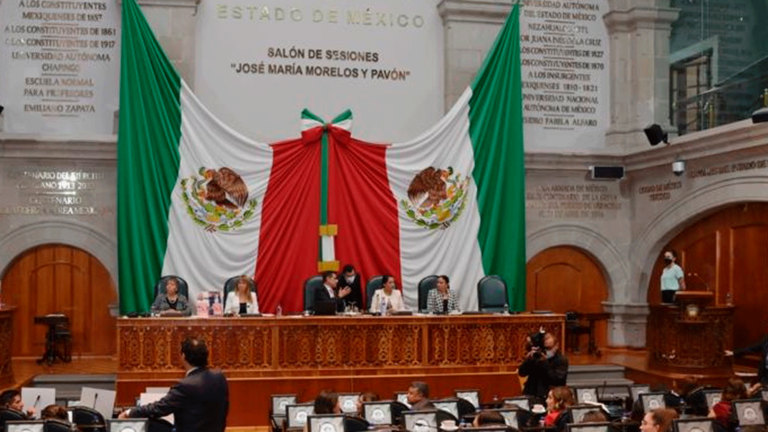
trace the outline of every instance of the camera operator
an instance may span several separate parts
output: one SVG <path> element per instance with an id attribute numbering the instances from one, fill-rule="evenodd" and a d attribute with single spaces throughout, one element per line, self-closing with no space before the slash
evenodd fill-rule
<path id="1" fill-rule="evenodd" d="M 568 360 L 560 351 L 557 339 L 552 333 L 540 331 L 529 336 L 529 349 L 525 359 L 519 368 L 518 374 L 522 377 L 528 377 L 523 389 L 523 394 L 532 396 L 538 399 L 535 403 L 544 403 L 550 388 L 566 385 L 568 366 Z"/>

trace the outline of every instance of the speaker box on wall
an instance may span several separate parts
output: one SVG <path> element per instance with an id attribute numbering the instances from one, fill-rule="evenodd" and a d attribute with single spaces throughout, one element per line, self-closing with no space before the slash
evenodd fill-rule
<path id="1" fill-rule="evenodd" d="M 752 119 L 753 123 L 759 123 L 768 122 L 768 108 L 763 108 L 756 111 L 752 114 Z"/>
<path id="2" fill-rule="evenodd" d="M 592 179 L 622 179 L 624 176 L 624 166 L 594 166 L 590 168 Z"/>

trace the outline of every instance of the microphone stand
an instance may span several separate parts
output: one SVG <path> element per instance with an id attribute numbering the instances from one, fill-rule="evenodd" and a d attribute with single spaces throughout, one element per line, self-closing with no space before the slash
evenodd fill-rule
<path id="1" fill-rule="evenodd" d="M 708 283 L 701 277 L 696 273 L 688 273 L 685 277 L 691 278 L 695 278 L 705 286 L 707 292 L 711 291 Z"/>

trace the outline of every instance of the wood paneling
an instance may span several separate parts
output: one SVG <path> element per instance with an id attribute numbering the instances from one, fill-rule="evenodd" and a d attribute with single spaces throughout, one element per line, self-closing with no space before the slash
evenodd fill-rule
<path id="1" fill-rule="evenodd" d="M 694 318 L 682 315 L 686 309 L 667 305 L 652 305 L 649 317 L 647 336 L 647 344 L 650 356 L 650 367 L 675 370 L 698 374 L 715 374 L 732 369 L 732 359 L 721 354 L 726 350 L 732 350 L 733 330 L 733 308 L 725 306 L 721 307 L 708 307 Z"/>
<path id="2" fill-rule="evenodd" d="M 249 426 L 265 426 L 269 424 L 270 394 L 297 394 L 299 402 L 311 402 L 323 390 L 330 390 L 338 392 L 374 392 L 382 399 L 393 399 L 395 391 L 406 391 L 412 381 L 425 381 L 430 387 L 430 398 L 434 399 L 454 396 L 455 389 L 479 389 L 482 402 L 490 402 L 508 397 L 521 395 L 521 389 L 517 372 L 487 372 L 458 374 L 429 372 L 421 374 L 386 375 L 313 376 L 282 378 L 276 378 L 253 376 L 249 378 L 230 378 L 228 374 L 230 406 L 227 419 L 227 428 Z M 118 381 L 116 388 L 118 393 L 116 406 L 131 407 L 136 397 L 149 386 L 170 387 L 183 377 L 183 372 L 179 372 L 177 378 L 158 380 Z"/>
<path id="3" fill-rule="evenodd" d="M 764 307 L 768 302 L 768 267 L 766 259 L 768 255 L 768 203 L 744 203 L 722 209 L 692 224 L 670 241 L 667 247 L 677 251 L 680 264 L 686 275 L 686 284 L 695 289 L 708 288 L 714 292 L 717 305 L 726 305 L 729 292 L 736 308 L 733 341 L 735 348 L 758 342 L 765 335 L 768 310 Z M 649 281 L 648 300 L 651 305 L 660 303 L 660 276 L 663 265 L 663 250 L 654 267 Z"/>
<path id="4" fill-rule="evenodd" d="M 27 251 L 15 259 L 3 277 L 3 294 L 5 302 L 18 308 L 14 319 L 14 326 L 17 337 L 12 350 L 14 356 L 40 356 L 44 350 L 45 326 L 34 324 L 33 317 L 50 313 L 63 313 L 69 316 L 73 337 L 73 355 L 111 355 L 116 353 L 115 337 L 116 333 L 115 318 L 110 315 L 109 305 L 115 303 L 117 299 L 115 287 L 107 271 L 96 258 L 79 249 L 63 245 L 43 245 Z"/>
<path id="5" fill-rule="evenodd" d="M 13 316 L 16 309 L 7 307 L 0 307 L 0 346 L 5 347 L 12 346 L 14 338 L 13 325 Z M 0 387 L 10 384 L 13 384 L 14 380 L 11 352 L 7 348 L 0 350 Z"/>
<path id="6" fill-rule="evenodd" d="M 519 394 L 520 386 L 516 368 L 524 360 L 526 336 L 541 327 L 563 337 L 564 315 L 519 315 L 418 316 L 382 317 L 328 317 L 196 318 L 153 318 L 117 319 L 119 358 L 117 386 L 119 404 L 128 404 L 149 385 L 167 386 L 182 377 L 184 372 L 180 357 L 180 342 L 191 334 L 207 341 L 211 366 L 224 370 L 229 380 L 231 400 L 251 403 L 231 403 L 228 425 L 234 426 L 267 424 L 270 394 L 297 393 L 301 400 L 311 400 L 323 389 L 342 391 L 374 391 L 388 399 L 395 390 L 406 390 L 410 381 L 419 380 L 429 382 L 436 397 L 451 395 L 454 389 L 479 388 L 486 399 Z"/>
<path id="7" fill-rule="evenodd" d="M 564 313 L 571 310 L 581 312 L 602 312 L 602 302 L 606 300 L 608 291 L 606 280 L 598 263 L 590 256 L 578 248 L 563 246 L 548 249 L 534 256 L 527 264 L 527 283 L 526 302 L 528 310 L 550 310 L 557 313 Z M 598 347 L 606 346 L 606 322 L 596 323 L 596 340 Z M 587 340 L 585 335 L 578 343 L 585 347 Z"/>

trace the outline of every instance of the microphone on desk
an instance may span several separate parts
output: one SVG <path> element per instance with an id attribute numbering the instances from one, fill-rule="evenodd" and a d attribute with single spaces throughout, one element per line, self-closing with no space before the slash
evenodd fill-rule
<path id="1" fill-rule="evenodd" d="M 98 397 L 98 393 L 95 393 L 94 396 L 93 404 L 92 409 L 95 409 Z"/>
<path id="2" fill-rule="evenodd" d="M 696 273 L 689 273 L 688 272 L 687 277 L 691 278 L 695 278 L 699 281 L 704 284 L 705 287 L 707 292 L 711 291 L 710 290 L 709 284 L 701 277 Z"/>
<path id="3" fill-rule="evenodd" d="M 37 395 L 37 396 L 33 404 L 33 406 L 32 408 L 36 409 L 41 398 L 41 395 Z"/>
<path id="4" fill-rule="evenodd" d="M 598 402 L 602 400 L 604 396 L 605 391 L 607 387 L 607 380 L 604 380 L 603 384 L 598 388 L 597 400 Z"/>

